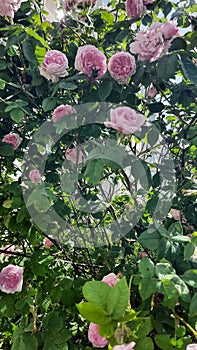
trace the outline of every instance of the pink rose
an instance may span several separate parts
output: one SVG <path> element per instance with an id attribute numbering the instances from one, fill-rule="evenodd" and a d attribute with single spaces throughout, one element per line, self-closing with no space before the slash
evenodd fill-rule
<path id="1" fill-rule="evenodd" d="M 145 120 L 144 116 L 141 114 L 136 113 L 135 110 L 134 110 L 129 107 L 118 107 L 118 108 L 110 110 L 110 122 L 106 122 L 104 123 L 106 127 L 111 127 L 125 134 L 131 134 L 141 129 L 139 128 L 144 124 Z"/>
<path id="2" fill-rule="evenodd" d="M 128 15 L 131 19 L 137 19 L 142 17 L 146 12 L 146 7 L 144 5 L 143 0 L 126 0 L 126 11 Z"/>
<path id="3" fill-rule="evenodd" d="M 50 248 L 53 244 L 53 242 L 48 238 L 46 236 L 43 242 L 43 243 L 46 248 Z"/>
<path id="4" fill-rule="evenodd" d="M 68 70 L 68 60 L 65 54 L 57 50 L 49 50 L 45 55 L 44 59 L 40 68 L 40 74 L 46 78 L 46 79 L 51 80 L 54 82 L 58 81 L 60 77 L 64 77 L 68 75 L 67 68 Z"/>
<path id="5" fill-rule="evenodd" d="M 155 3 L 154 2 L 154 0 L 143 0 L 144 5 L 147 5 Z"/>
<path id="6" fill-rule="evenodd" d="M 165 39 L 171 39 L 175 36 L 178 35 L 180 35 L 179 30 L 179 29 L 174 22 L 168 22 L 164 23 L 161 27 L 161 31 L 164 36 Z"/>
<path id="7" fill-rule="evenodd" d="M 9 265 L 2 269 L 2 270 L 0 274 L 0 290 L 8 294 L 10 293 L 12 294 L 16 292 L 20 292 L 22 290 L 23 280 L 23 268 L 19 267 L 20 266 Z"/>
<path id="8" fill-rule="evenodd" d="M 157 94 L 157 89 L 153 86 L 151 86 L 148 90 L 148 97 L 150 98 L 154 98 Z"/>
<path id="9" fill-rule="evenodd" d="M 21 5 L 22 0 L 0 0 L 0 15 L 3 16 L 7 16 L 13 18 L 14 18 L 15 12 L 17 12 L 19 9 Z"/>
<path id="10" fill-rule="evenodd" d="M 52 117 L 53 122 L 56 122 L 64 116 L 67 115 L 74 113 L 74 110 L 71 105 L 62 105 L 58 106 L 53 112 Z"/>
<path id="11" fill-rule="evenodd" d="M 113 273 L 111 273 L 103 277 L 102 281 L 111 287 L 114 287 L 115 284 L 121 280 Z"/>
<path id="12" fill-rule="evenodd" d="M 41 180 L 41 176 L 39 170 L 31 170 L 29 174 L 29 177 L 32 182 L 36 183 L 40 181 Z"/>
<path id="13" fill-rule="evenodd" d="M 77 0 L 63 0 L 61 3 L 63 8 L 66 12 L 69 11 L 73 10 L 73 8 L 76 7 L 74 6 L 80 2 Z"/>
<path id="14" fill-rule="evenodd" d="M 66 159 L 70 161 L 75 164 L 78 163 L 78 164 L 82 162 L 83 158 L 83 153 L 76 148 L 70 149 L 68 148 L 66 151 L 65 155 Z"/>
<path id="15" fill-rule="evenodd" d="M 112 350 L 130 350 L 134 349 L 135 343 L 136 342 L 132 342 L 128 344 L 118 345 L 114 346 Z"/>
<path id="16" fill-rule="evenodd" d="M 130 77 L 134 74 L 136 70 L 135 59 L 131 54 L 124 52 L 120 52 L 115 54 L 110 58 L 108 66 L 108 69 L 112 78 L 118 82 L 118 83 L 123 84 L 127 83 L 129 77 Z"/>
<path id="17" fill-rule="evenodd" d="M 14 133 L 10 133 L 10 134 L 5 135 L 3 139 L 2 138 L 2 142 L 4 142 L 12 145 L 12 147 L 15 151 L 17 149 L 22 141 L 22 138 L 18 136 L 20 135 Z"/>
<path id="18" fill-rule="evenodd" d="M 181 221 L 181 214 L 180 210 L 174 209 L 172 209 L 172 218 L 178 221 Z"/>
<path id="19" fill-rule="evenodd" d="M 151 62 L 155 61 L 168 52 L 168 50 L 170 46 L 170 41 L 166 41 L 164 40 L 164 36 L 161 30 L 162 25 L 159 23 L 154 23 L 154 24 L 150 26 L 147 30 L 143 30 L 138 33 L 137 33 L 135 42 L 131 43 L 130 48 L 131 53 L 138 54 L 138 59 L 139 61 L 143 61 L 147 60 Z"/>
<path id="20" fill-rule="evenodd" d="M 99 335 L 99 330 L 98 325 L 91 322 L 89 326 L 88 333 L 88 338 L 91 343 L 92 343 L 93 347 L 102 348 L 104 348 L 107 344 L 108 346 L 108 340 L 105 338 Z"/>
<path id="21" fill-rule="evenodd" d="M 107 68 L 106 63 L 106 59 L 105 55 L 94 46 L 92 45 L 84 45 L 86 46 L 79 47 L 77 53 L 75 60 L 75 67 L 78 71 L 82 72 L 88 76 L 88 77 L 92 77 L 96 79 L 100 79 L 105 73 Z"/>
<path id="22" fill-rule="evenodd" d="M 144 251 L 138 253 L 140 254 L 138 255 L 140 259 L 144 257 L 148 257 L 148 254 Z"/>
<path id="23" fill-rule="evenodd" d="M 197 350 L 197 344 L 195 343 L 193 344 L 187 345 L 186 350 Z"/>
<path id="24" fill-rule="evenodd" d="M 195 58 L 194 63 L 197 67 L 197 59 L 196 60 Z"/>

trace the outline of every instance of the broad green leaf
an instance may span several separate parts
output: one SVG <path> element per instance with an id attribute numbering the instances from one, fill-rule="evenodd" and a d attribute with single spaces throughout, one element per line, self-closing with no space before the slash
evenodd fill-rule
<path id="1" fill-rule="evenodd" d="M 126 277 L 122 277 L 118 283 L 116 283 L 114 287 L 110 289 L 107 302 L 107 311 L 111 316 L 113 320 L 117 320 L 124 315 L 125 312 L 129 302 L 129 290 L 128 285 L 126 279 Z"/>
<path id="2" fill-rule="evenodd" d="M 25 114 L 24 111 L 19 108 L 15 108 L 10 111 L 10 115 L 12 119 L 13 120 L 17 123 L 21 121 L 20 120 L 24 118 Z"/>
<path id="3" fill-rule="evenodd" d="M 106 305 L 108 301 L 108 297 L 111 290 L 111 287 L 109 286 L 105 283 L 101 281 L 88 281 L 90 282 L 86 282 L 82 289 L 84 297 L 85 297 L 87 301 L 91 302 L 96 304 L 104 309 L 105 309 Z"/>
<path id="4" fill-rule="evenodd" d="M 173 54 L 162 57 L 159 61 L 157 69 L 158 74 L 158 78 L 161 79 L 166 80 L 166 82 L 170 78 L 174 76 L 177 69 L 178 63 L 178 58 L 176 54 L 174 52 Z"/>
<path id="5" fill-rule="evenodd" d="M 104 80 L 102 84 L 100 86 L 98 90 L 98 93 L 101 101 L 105 101 L 106 99 L 110 94 L 112 90 L 113 86 L 113 84 L 111 80 L 107 79 L 105 80 Z"/>
<path id="6" fill-rule="evenodd" d="M 45 112 L 52 110 L 54 110 L 54 109 L 56 106 L 56 98 L 52 97 L 47 97 L 49 98 L 45 98 L 42 103 L 42 107 Z"/>
<path id="7" fill-rule="evenodd" d="M 189 242 L 189 244 L 188 242 L 184 249 L 184 258 L 185 260 L 189 260 L 190 258 L 193 254 L 195 250 L 195 246 L 194 244 Z"/>
<path id="8" fill-rule="evenodd" d="M 162 290 L 164 294 L 164 300 L 162 303 L 167 306 L 171 309 L 174 308 L 178 300 L 179 296 L 179 294 L 176 288 L 174 283 L 170 280 L 166 279 L 162 279 L 162 284 L 163 290 Z"/>
<path id="9" fill-rule="evenodd" d="M 154 345 L 151 338 L 149 337 L 145 337 L 137 341 L 135 346 L 135 350 L 154 350 Z"/>
<path id="10" fill-rule="evenodd" d="M 89 162 L 88 163 L 86 167 L 85 174 L 84 172 L 84 177 L 88 178 L 89 182 L 90 183 L 94 186 L 96 186 L 98 184 L 102 177 L 103 173 L 103 164 L 101 159 L 97 159 Z"/>
<path id="11" fill-rule="evenodd" d="M 143 257 L 145 258 L 141 259 L 138 265 L 139 272 L 140 272 L 142 276 L 146 278 L 151 277 L 153 277 L 155 274 L 155 268 L 154 264 L 151 260 L 151 259 L 147 257 Z"/>
<path id="12" fill-rule="evenodd" d="M 184 281 L 177 275 L 174 275 L 171 279 L 171 280 L 175 285 L 176 288 L 178 292 L 180 297 L 184 302 L 189 303 L 191 299 L 190 292 L 188 287 Z"/>
<path id="13" fill-rule="evenodd" d="M 153 229 L 151 229 L 144 231 L 140 236 L 138 240 L 138 241 L 147 248 L 152 250 L 157 249 L 161 238 L 160 234 L 155 230 Z"/>
<path id="14" fill-rule="evenodd" d="M 197 293 L 195 293 L 192 298 L 190 305 L 190 309 L 189 310 L 191 316 L 196 316 L 197 314 Z"/>
<path id="15" fill-rule="evenodd" d="M 42 45 L 48 49 L 50 49 L 49 45 L 46 42 L 43 37 L 42 37 L 35 32 L 33 28 L 27 27 L 25 27 L 25 31 L 26 33 L 34 38 L 39 41 Z"/>
<path id="16" fill-rule="evenodd" d="M 111 323 L 104 325 L 99 325 L 99 334 L 105 338 L 109 338 L 113 336 L 117 326 L 117 323 L 115 322 L 111 322 Z"/>
<path id="17" fill-rule="evenodd" d="M 19 337 L 14 338 L 14 342 L 11 348 L 11 350 L 37 350 L 38 348 L 38 341 L 36 337 L 30 333 L 25 333 L 18 336 Z"/>
<path id="18" fill-rule="evenodd" d="M 172 347 L 170 337 L 170 335 L 166 334 L 162 335 L 156 335 L 154 339 L 155 339 L 156 344 L 163 350 L 174 350 L 174 347 Z"/>
<path id="19" fill-rule="evenodd" d="M 109 324 L 112 320 L 111 318 L 105 310 L 99 306 L 91 302 L 81 302 L 83 303 L 76 304 L 76 306 L 78 310 L 84 318 L 88 319 L 87 320 L 97 324 L 102 325 Z"/>
<path id="20" fill-rule="evenodd" d="M 145 277 L 143 278 L 142 278 L 139 284 L 139 292 L 142 299 L 143 300 L 145 300 L 152 296 L 157 290 L 157 288 L 156 281 L 153 279 L 149 277 Z"/>
<path id="21" fill-rule="evenodd" d="M 138 337 L 139 338 L 145 338 L 150 332 L 153 328 L 154 328 L 152 324 L 151 319 L 150 317 L 146 317 L 142 319 L 141 327 L 139 329 L 136 334 Z"/>
<path id="22" fill-rule="evenodd" d="M 181 63 L 183 72 L 186 78 L 187 79 L 191 81 L 196 85 L 197 85 L 197 67 L 189 58 L 184 55 L 181 55 Z"/>
<path id="23" fill-rule="evenodd" d="M 197 288 L 197 269 L 192 269 L 187 271 L 183 274 L 182 278 L 188 285 L 194 288 Z"/>
<path id="24" fill-rule="evenodd" d="M 176 273 L 172 266 L 168 263 L 157 263 L 156 266 L 155 270 L 156 274 L 157 275 L 159 279 L 169 279 L 167 278 L 171 279 L 175 274 L 176 276 Z"/>

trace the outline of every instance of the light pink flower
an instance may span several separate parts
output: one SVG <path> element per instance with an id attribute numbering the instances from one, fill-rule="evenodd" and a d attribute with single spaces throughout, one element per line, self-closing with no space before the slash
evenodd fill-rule
<path id="1" fill-rule="evenodd" d="M 144 251 L 141 252 L 140 251 L 138 256 L 140 257 L 138 258 L 148 257 L 148 254 Z"/>
<path id="2" fill-rule="evenodd" d="M 106 63 L 106 58 L 104 54 L 94 46 L 92 45 L 84 45 L 86 46 L 79 47 L 77 53 L 75 60 L 75 67 L 78 71 L 82 72 L 89 77 L 92 77 L 96 79 L 100 79 L 105 73 L 107 68 Z"/>
<path id="3" fill-rule="evenodd" d="M 49 238 L 45 237 L 43 243 L 46 248 L 50 248 L 53 244 L 53 243 Z"/>
<path id="4" fill-rule="evenodd" d="M 161 31 L 164 36 L 165 39 L 171 39 L 175 36 L 180 35 L 179 29 L 174 22 L 168 22 L 164 23 L 161 27 Z"/>
<path id="5" fill-rule="evenodd" d="M 178 221 L 181 221 L 181 214 L 180 210 L 174 209 L 172 209 L 171 213 L 172 211 L 172 218 Z"/>
<path id="6" fill-rule="evenodd" d="M 44 59 L 40 68 L 40 74 L 46 78 L 46 79 L 51 80 L 54 82 L 58 81 L 60 77 L 64 77 L 68 75 L 67 68 L 68 70 L 68 60 L 65 54 L 57 50 L 49 50 L 45 55 Z"/>
<path id="7" fill-rule="evenodd" d="M 137 33 L 135 42 L 131 43 L 130 48 L 131 53 L 138 54 L 138 59 L 139 61 L 143 61 L 147 60 L 151 62 L 155 61 L 168 52 L 168 50 L 170 46 L 170 41 L 166 40 L 164 40 L 164 36 L 161 30 L 162 25 L 159 23 L 154 23 L 154 24 L 150 26 L 147 30 L 143 30 L 138 33 Z"/>
<path id="8" fill-rule="evenodd" d="M 74 110 L 71 105 L 62 105 L 58 106 L 53 112 L 52 117 L 53 122 L 56 122 L 64 116 L 67 115 L 74 113 Z"/>
<path id="9" fill-rule="evenodd" d="M 29 173 L 29 177 L 32 182 L 36 183 L 40 181 L 41 180 L 41 176 L 39 170 L 31 170 Z"/>
<path id="10" fill-rule="evenodd" d="M 78 0 L 62 0 L 61 3 L 61 4 L 63 8 L 66 12 L 69 11 L 73 10 L 76 4 L 80 3 L 79 2 Z"/>
<path id="11" fill-rule="evenodd" d="M 146 12 L 146 7 L 144 5 L 143 0 L 126 0 L 126 9 L 128 16 L 132 19 L 137 19 L 142 17 Z"/>
<path id="12" fill-rule="evenodd" d="M 17 12 L 19 9 L 21 5 L 22 0 L 0 0 L 0 15 L 3 16 L 7 16 L 13 18 L 14 18 L 15 12 Z"/>
<path id="13" fill-rule="evenodd" d="M 111 287 L 114 287 L 115 284 L 121 280 L 113 273 L 111 273 L 103 277 L 102 281 Z"/>
<path id="14" fill-rule="evenodd" d="M 197 344 L 195 343 L 193 344 L 187 345 L 186 350 L 197 350 Z"/>
<path id="15" fill-rule="evenodd" d="M 148 94 L 147 94 L 149 98 L 154 98 L 157 94 L 157 89 L 153 86 L 151 86 L 148 90 Z"/>
<path id="16" fill-rule="evenodd" d="M 137 112 L 129 107 L 118 107 L 118 108 L 110 110 L 110 122 L 106 122 L 104 123 L 106 127 L 111 127 L 125 134 L 131 134 L 141 129 L 139 128 L 144 124 L 145 120 L 144 116 L 141 114 L 135 113 Z"/>
<path id="17" fill-rule="evenodd" d="M 2 138 L 2 142 L 4 142 L 12 145 L 12 147 L 15 151 L 17 149 L 22 141 L 22 138 L 18 136 L 20 135 L 14 133 L 10 133 L 10 134 L 5 135 L 3 139 Z"/>
<path id="18" fill-rule="evenodd" d="M 88 333 L 88 338 L 91 343 L 92 343 L 93 347 L 102 348 L 104 348 L 107 344 L 108 346 L 108 340 L 105 338 L 99 335 L 99 329 L 98 325 L 91 322 L 89 326 Z"/>
<path id="19" fill-rule="evenodd" d="M 120 52 L 115 54 L 109 59 L 108 69 L 112 78 L 118 82 L 118 83 L 123 84 L 127 83 L 128 79 L 135 73 L 136 69 L 135 58 L 130 54 L 126 52 Z"/>
<path id="20" fill-rule="evenodd" d="M 2 269 L 2 270 L 0 274 L 0 290 L 5 293 L 9 294 L 10 293 L 12 294 L 16 292 L 20 292 L 22 290 L 23 280 L 23 268 L 19 267 L 20 266 L 9 265 Z"/>
<path id="21" fill-rule="evenodd" d="M 196 60 L 195 58 L 194 63 L 197 67 L 197 59 Z"/>
<path id="22" fill-rule="evenodd" d="M 154 2 L 154 0 L 143 0 L 144 5 L 153 4 Z"/>
<path id="23" fill-rule="evenodd" d="M 114 346 L 112 350 L 130 350 L 134 349 L 135 343 L 136 342 L 132 342 L 128 344 L 118 345 Z"/>
<path id="24" fill-rule="evenodd" d="M 68 148 L 65 153 L 65 155 L 66 159 L 70 161 L 75 164 L 78 163 L 78 164 L 82 162 L 83 158 L 83 153 L 76 148 L 70 149 Z"/>

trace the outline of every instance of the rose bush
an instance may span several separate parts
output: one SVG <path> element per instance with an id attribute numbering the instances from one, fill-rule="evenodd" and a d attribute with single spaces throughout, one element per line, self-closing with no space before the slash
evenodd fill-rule
<path id="1" fill-rule="evenodd" d="M 64 350 L 89 349 L 94 346 L 106 349 L 186 350 L 196 348 L 197 298 L 196 271 L 197 267 L 196 168 L 197 143 L 196 116 L 197 83 L 196 50 L 196 6 L 193 1 L 113 1 L 108 4 L 92 1 L 53 3 L 49 1 L 2 1 L 0 5 L 0 153 L 1 160 L 0 231 L 1 236 L 0 265 L 0 348 L 15 350 Z"/>

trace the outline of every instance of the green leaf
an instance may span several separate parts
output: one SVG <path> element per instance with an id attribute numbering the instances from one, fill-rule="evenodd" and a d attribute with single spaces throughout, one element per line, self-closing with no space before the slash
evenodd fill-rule
<path id="1" fill-rule="evenodd" d="M 110 289 L 110 292 L 108 296 L 107 305 L 107 311 L 111 316 L 113 320 L 117 320 L 124 315 L 125 312 L 128 305 L 129 299 L 129 290 L 128 285 L 126 279 L 126 277 L 124 277 L 117 283 L 116 283 L 114 287 Z"/>
<path id="2" fill-rule="evenodd" d="M 190 269 L 192 270 L 188 270 L 183 274 L 182 279 L 190 286 L 194 288 L 197 288 L 197 269 Z"/>
<path id="3" fill-rule="evenodd" d="M 174 308 L 178 300 L 179 296 L 179 294 L 176 288 L 174 283 L 170 280 L 166 279 L 163 279 L 162 282 L 163 292 L 165 297 L 163 302 L 162 303 L 167 306 L 171 309 Z"/>
<path id="4" fill-rule="evenodd" d="M 6 84 L 5 81 L 4 81 L 0 79 L 0 90 L 4 90 Z"/>
<path id="5" fill-rule="evenodd" d="M 154 339 L 155 339 L 156 344 L 163 350 L 174 350 L 174 349 L 171 344 L 170 335 L 166 334 L 164 335 L 156 335 Z"/>
<path id="6" fill-rule="evenodd" d="M 175 274 L 176 276 L 176 273 L 172 266 L 168 263 L 157 263 L 156 266 L 155 270 L 156 274 L 157 275 L 159 279 L 169 279 L 167 278 L 171 279 Z"/>
<path id="7" fill-rule="evenodd" d="M 111 323 L 104 325 L 99 325 L 99 334 L 105 338 L 109 338 L 113 336 L 117 326 L 117 323 L 115 322 L 111 322 Z"/>
<path id="8" fill-rule="evenodd" d="M 154 279 L 145 277 L 144 278 L 143 277 L 139 283 L 139 292 L 142 299 L 143 300 L 145 300 L 152 296 L 157 290 L 156 285 L 156 281 Z"/>
<path id="9" fill-rule="evenodd" d="M 197 85 L 197 67 L 189 58 L 184 55 L 181 55 L 181 62 L 183 73 L 187 79 L 191 81 L 196 85 Z"/>
<path id="10" fill-rule="evenodd" d="M 54 97 L 48 97 L 50 98 L 45 98 L 42 103 L 42 107 L 45 112 L 50 111 L 55 109 L 56 105 L 56 98 Z"/>
<path id="11" fill-rule="evenodd" d="M 159 79 L 168 80 L 175 75 L 175 73 L 177 69 L 178 63 L 178 59 L 177 55 L 173 53 L 174 54 L 164 56 L 164 57 L 159 60 L 157 71 L 158 73 L 158 77 Z"/>
<path id="12" fill-rule="evenodd" d="M 88 178 L 89 182 L 94 186 L 95 186 L 98 184 L 102 177 L 103 173 L 103 164 L 101 159 L 97 159 L 89 162 L 88 163 L 86 167 L 85 174 L 84 172 L 84 177 Z"/>
<path id="13" fill-rule="evenodd" d="M 102 325 L 108 324 L 110 323 L 112 319 L 111 318 L 105 310 L 99 306 L 91 302 L 83 302 L 75 305 L 83 317 L 87 319 L 87 320 L 97 324 Z"/>
<path id="14" fill-rule="evenodd" d="M 174 242 L 182 243 L 187 242 L 191 239 L 190 238 L 186 236 L 178 235 L 177 236 L 171 237 L 171 240 Z"/>
<path id="15" fill-rule="evenodd" d="M 48 45 L 44 39 L 45 38 L 43 38 L 35 32 L 32 28 L 28 27 L 25 27 L 25 32 L 29 35 L 33 37 L 35 39 L 39 41 L 42 45 L 48 49 L 50 49 L 49 45 Z"/>
<path id="16" fill-rule="evenodd" d="M 44 59 L 44 57 L 46 53 L 46 48 L 44 47 L 42 47 L 38 45 L 36 45 L 35 51 L 35 55 L 40 66 L 41 64 Z"/>
<path id="17" fill-rule="evenodd" d="M 151 338 L 149 337 L 145 337 L 137 341 L 137 342 L 135 346 L 135 350 L 154 350 L 154 345 Z"/>
<path id="18" fill-rule="evenodd" d="M 190 307 L 189 312 L 191 316 L 196 316 L 197 314 L 197 293 L 195 293 L 192 298 L 190 305 Z"/>
<path id="19" fill-rule="evenodd" d="M 140 272 L 142 276 L 146 278 L 153 277 L 155 274 L 155 268 L 154 263 L 149 259 L 151 258 L 145 257 L 142 259 L 141 259 L 138 265 L 139 272 Z"/>
<path id="20" fill-rule="evenodd" d="M 161 237 L 159 233 L 153 229 L 149 229 L 149 230 L 144 231 L 140 236 L 138 240 L 139 242 L 147 248 L 152 250 L 157 249 L 160 241 Z"/>
<path id="21" fill-rule="evenodd" d="M 43 323 L 43 327 L 47 330 L 51 332 L 51 333 L 56 335 L 57 334 L 64 328 L 64 324 L 63 319 L 60 315 L 59 312 L 55 311 L 50 311 L 47 316 L 44 318 Z"/>
<path id="22" fill-rule="evenodd" d="M 102 308 L 105 309 L 107 301 L 108 301 L 108 296 L 112 288 L 105 283 L 101 281 L 88 281 L 90 282 L 86 282 L 82 289 L 84 297 L 86 298 L 86 300 L 95 304 L 96 304 Z"/>
<path id="23" fill-rule="evenodd" d="M 0 60 L 0 70 L 3 70 L 7 68 L 7 64 L 6 61 L 2 60 Z"/>
<path id="24" fill-rule="evenodd" d="M 15 338 L 14 339 L 13 346 L 12 344 L 11 350 L 37 350 L 38 348 L 38 342 L 37 338 L 33 335 L 31 334 L 25 333 L 20 335 L 19 335 Z"/>
<path id="25" fill-rule="evenodd" d="M 148 108 L 151 113 L 158 113 L 162 111 L 165 107 L 163 103 L 161 102 L 155 102 L 157 103 L 152 103 L 148 105 Z"/>
<path id="26" fill-rule="evenodd" d="M 58 84 L 59 88 L 67 90 L 75 90 L 79 87 L 77 85 L 70 82 L 62 81 Z"/>
<path id="27" fill-rule="evenodd" d="M 112 90 L 113 84 L 111 80 L 107 79 L 105 80 L 104 80 L 102 84 L 100 86 L 98 90 L 98 93 L 101 101 L 105 101 L 106 99 L 110 94 Z"/>
<path id="28" fill-rule="evenodd" d="M 151 323 L 151 318 L 149 317 L 144 317 L 142 320 L 140 327 L 136 334 L 138 337 L 139 338 L 145 338 L 150 332 L 153 328 L 152 321 Z"/>
<path id="29" fill-rule="evenodd" d="M 20 108 L 15 108 L 10 111 L 10 115 L 12 119 L 13 120 L 18 123 L 19 121 L 20 123 L 20 120 L 24 118 L 25 114 Z"/>

